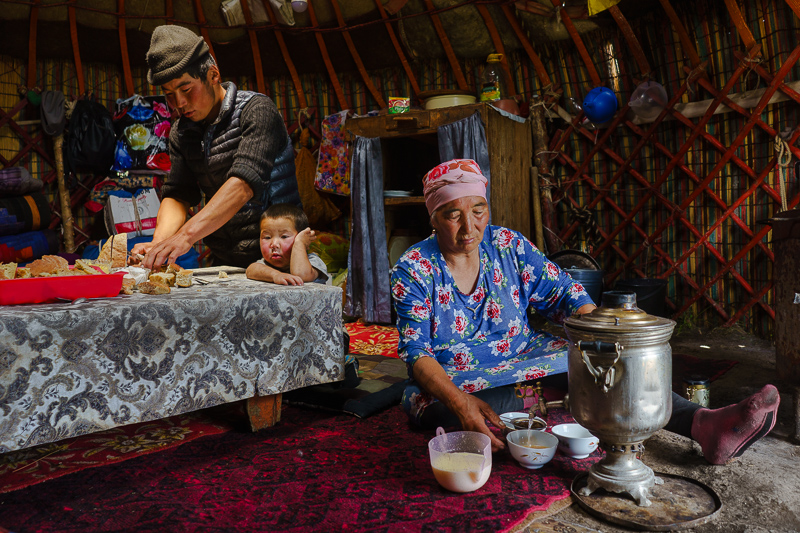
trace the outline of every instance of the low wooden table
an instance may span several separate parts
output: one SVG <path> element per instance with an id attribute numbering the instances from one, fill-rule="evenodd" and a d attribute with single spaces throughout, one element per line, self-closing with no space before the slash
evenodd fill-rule
<path id="1" fill-rule="evenodd" d="M 288 287 L 247 280 L 243 273 L 232 273 L 226 281 L 207 271 L 208 284 L 172 289 L 171 294 L 158 296 L 138 294 L 81 302 L 0 307 L 0 453 L 20 449 L 119 426 L 167 417 L 238 400 L 246 400 L 253 430 L 270 426 L 279 420 L 281 393 L 302 387 L 341 380 L 344 375 L 344 361 L 341 288 L 316 284 Z"/>

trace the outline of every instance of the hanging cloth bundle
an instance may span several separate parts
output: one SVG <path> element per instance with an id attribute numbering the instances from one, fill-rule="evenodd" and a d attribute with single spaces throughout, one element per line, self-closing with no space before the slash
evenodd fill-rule
<path id="1" fill-rule="evenodd" d="M 791 163 L 792 158 L 792 154 L 788 145 L 779 135 L 776 135 L 775 140 L 775 150 L 777 153 L 777 170 L 779 186 L 779 192 L 781 200 L 781 210 L 784 211 L 788 210 L 788 203 L 786 189 L 786 170 Z"/>

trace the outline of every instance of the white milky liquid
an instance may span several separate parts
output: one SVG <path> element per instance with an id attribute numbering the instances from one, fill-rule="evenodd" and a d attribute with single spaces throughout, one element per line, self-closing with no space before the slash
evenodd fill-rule
<path id="1" fill-rule="evenodd" d="M 491 471 L 491 462 L 487 460 L 483 466 L 484 458 L 482 454 L 459 452 L 452 453 L 442 453 L 433 460 L 432 467 L 435 478 L 442 487 L 455 492 L 470 492 L 476 490 L 485 484 Z"/>

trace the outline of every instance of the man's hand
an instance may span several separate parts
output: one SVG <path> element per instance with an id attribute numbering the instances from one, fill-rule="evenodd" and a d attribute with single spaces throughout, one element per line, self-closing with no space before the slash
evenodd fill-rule
<path id="1" fill-rule="evenodd" d="M 297 234 L 294 241 L 294 246 L 301 245 L 307 250 L 309 245 L 317 239 L 315 231 L 311 230 L 310 228 L 306 228 Z"/>
<path id="2" fill-rule="evenodd" d="M 156 270 L 165 264 L 174 264 L 180 256 L 188 252 L 191 248 L 193 243 L 179 232 L 174 235 L 156 244 L 150 243 L 143 243 L 149 246 L 145 251 L 145 256 L 142 262 L 142 266 L 147 269 Z M 135 246 L 134 251 L 141 245 Z"/>
<path id="3" fill-rule="evenodd" d="M 151 242 L 144 243 L 137 243 L 132 249 L 129 254 L 127 264 L 132 266 L 139 265 L 147 254 L 154 244 Z"/>
<path id="4" fill-rule="evenodd" d="M 479 432 L 488 436 L 491 441 L 492 451 L 496 452 L 505 448 L 504 442 L 495 435 L 489 428 L 486 423 L 486 419 L 494 426 L 499 429 L 506 427 L 498 416 L 486 402 L 470 394 L 465 393 L 460 403 L 452 408 L 453 412 L 457 415 L 461 423 L 463 430 Z"/>
<path id="5" fill-rule="evenodd" d="M 284 285 L 291 285 L 296 286 L 303 285 L 304 283 L 301 277 L 288 273 L 278 272 L 273 275 L 273 283 Z"/>

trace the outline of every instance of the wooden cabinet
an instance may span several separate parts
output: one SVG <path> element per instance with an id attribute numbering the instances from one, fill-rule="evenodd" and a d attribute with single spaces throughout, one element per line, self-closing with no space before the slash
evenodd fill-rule
<path id="1" fill-rule="evenodd" d="M 438 145 L 437 128 L 468 117 L 476 112 L 480 113 L 487 137 L 490 165 L 489 199 L 493 224 L 518 230 L 531 240 L 533 235 L 530 175 L 532 163 L 532 141 L 529 121 L 520 122 L 506 117 L 487 104 L 480 103 L 432 110 L 414 110 L 407 113 L 353 118 L 348 119 L 345 126 L 350 136 L 380 138 L 383 163 L 384 190 L 412 191 L 410 197 L 384 198 L 387 227 L 387 240 L 394 235 L 429 235 L 430 229 L 422 195 L 422 179 L 425 173 L 440 162 Z"/>

